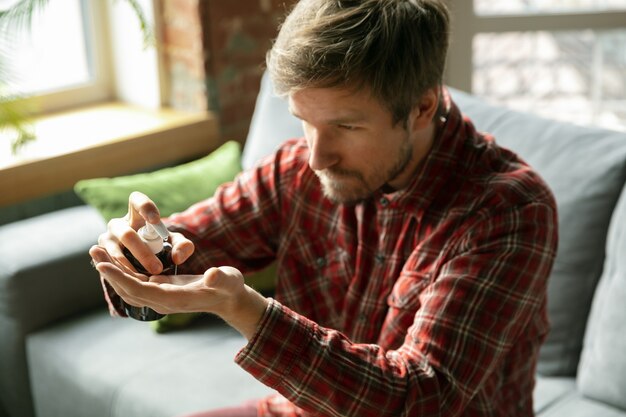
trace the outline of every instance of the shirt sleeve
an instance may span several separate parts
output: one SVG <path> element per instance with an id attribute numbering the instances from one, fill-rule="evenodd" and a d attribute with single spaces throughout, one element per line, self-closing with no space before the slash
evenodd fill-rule
<path id="1" fill-rule="evenodd" d="M 231 182 L 218 187 L 213 197 L 195 204 L 183 212 L 172 215 L 165 221 L 171 231 L 181 233 L 193 242 L 195 249 L 191 258 L 179 267 L 179 273 L 200 274 L 209 268 L 227 265 L 240 269 L 244 273 L 261 269 L 269 264 L 275 259 L 280 221 L 280 187 L 276 186 L 281 174 L 280 160 L 284 152 L 280 152 L 274 157 L 269 157 L 255 167 L 240 174 Z"/>
<path id="2" fill-rule="evenodd" d="M 459 416 L 490 375 L 520 338 L 532 319 L 543 313 L 547 279 L 555 257 L 557 237 L 555 208 L 547 204 L 533 203 L 525 206 L 477 215 L 461 234 L 457 250 L 445 260 L 428 285 L 413 293 L 409 286 L 402 297 L 419 306 L 401 347 L 395 350 L 385 350 L 376 344 L 356 344 L 338 331 L 322 327 L 275 301 L 267 309 L 255 336 L 236 358 L 237 363 L 263 383 L 275 389 L 294 404 L 293 410 L 271 415 L 297 416 L 300 409 L 315 415 L 338 416 Z"/>

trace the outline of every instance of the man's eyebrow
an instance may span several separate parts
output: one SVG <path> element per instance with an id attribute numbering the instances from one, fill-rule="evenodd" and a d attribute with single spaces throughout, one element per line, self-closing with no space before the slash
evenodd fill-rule
<path id="1" fill-rule="evenodd" d="M 342 124 L 357 123 L 366 120 L 366 118 L 364 114 L 358 111 L 353 112 L 349 112 L 344 115 L 339 115 L 339 117 L 333 118 L 326 121 L 326 123 L 333 124 Z M 295 110 L 289 107 L 289 112 L 295 117 L 301 120 L 304 120 Z"/>
<path id="2" fill-rule="evenodd" d="M 353 125 L 362 123 L 365 119 L 361 117 L 348 117 L 344 118 L 339 118 L 333 119 L 328 121 L 328 124 L 335 125 Z"/>

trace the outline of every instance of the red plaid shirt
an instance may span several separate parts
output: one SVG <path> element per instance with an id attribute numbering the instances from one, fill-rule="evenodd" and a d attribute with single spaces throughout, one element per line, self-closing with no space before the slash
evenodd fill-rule
<path id="1" fill-rule="evenodd" d="M 186 266 L 187 272 L 201 273 L 211 266 L 231 265 L 247 272 L 278 261 L 278 276 L 275 297 L 264 314 L 254 338 L 238 354 L 235 361 L 257 379 L 281 393 L 260 402 L 260 416 L 533 416 L 532 397 L 537 352 L 548 330 L 546 311 L 546 284 L 557 246 L 556 208 L 552 194 L 539 177 L 513 153 L 497 146 L 491 137 L 477 133 L 446 95 L 447 109 L 432 149 L 407 189 L 388 194 L 379 191 L 367 201 L 351 206 L 333 203 L 324 197 L 317 178 L 307 165 L 308 150 L 304 139 L 288 141 L 272 156 L 218 190 L 215 196 L 170 219 L 171 228 L 184 232 L 197 245 L 194 257 Z"/>

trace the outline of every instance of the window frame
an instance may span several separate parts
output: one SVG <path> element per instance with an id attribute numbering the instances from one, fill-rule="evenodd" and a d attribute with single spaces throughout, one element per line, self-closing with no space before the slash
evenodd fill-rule
<path id="1" fill-rule="evenodd" d="M 153 27 L 156 45 L 146 47 L 143 43 L 143 34 L 128 3 L 114 0 L 80 0 L 86 22 L 87 36 L 93 47 L 89 64 L 95 76 L 91 81 L 52 92 L 47 92 L 22 99 L 29 114 L 34 117 L 71 109 L 77 109 L 107 102 L 122 102 L 147 108 L 158 109 L 166 106 L 169 84 L 160 42 L 162 38 L 160 9 L 157 0 L 137 0 L 142 8 L 146 19 Z M 137 73 L 142 73 L 141 80 L 146 82 L 137 82 Z M 127 24 L 130 19 L 132 25 Z"/>
<path id="2" fill-rule="evenodd" d="M 25 108 L 33 115 L 38 115 L 55 112 L 66 109 L 84 106 L 114 99 L 114 77 L 110 58 L 112 54 L 110 42 L 108 1 L 100 1 L 80 0 L 83 17 L 85 35 L 90 46 L 88 62 L 93 77 L 90 81 L 56 90 L 28 96 L 20 100 L 26 104 Z"/>
<path id="3" fill-rule="evenodd" d="M 474 0 L 447 0 L 453 16 L 452 29 L 445 80 L 448 85 L 467 92 L 472 92 L 473 66 L 473 42 L 476 35 L 482 33 L 493 33 L 578 30 L 602 30 L 622 29 L 626 28 L 626 10 L 591 11 L 569 12 L 551 12 L 524 14 L 508 14 L 480 15 L 474 12 Z"/>

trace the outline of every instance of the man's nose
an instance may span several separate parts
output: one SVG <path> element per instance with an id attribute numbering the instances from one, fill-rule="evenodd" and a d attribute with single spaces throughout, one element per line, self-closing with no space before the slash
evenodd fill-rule
<path id="1" fill-rule="evenodd" d="M 332 136 L 327 132 L 320 129 L 311 128 L 306 131 L 310 155 L 309 156 L 309 165 L 312 170 L 322 170 L 330 167 L 334 165 L 339 161 L 339 157 L 333 148 Z"/>

